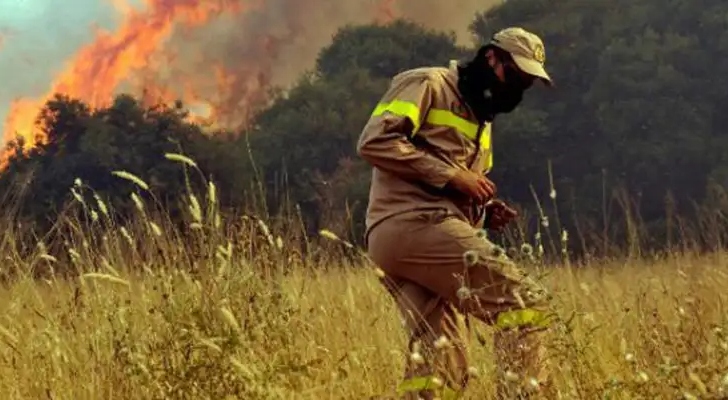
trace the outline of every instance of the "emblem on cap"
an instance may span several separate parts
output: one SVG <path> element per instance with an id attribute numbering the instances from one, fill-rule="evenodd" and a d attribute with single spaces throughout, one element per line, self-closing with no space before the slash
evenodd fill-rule
<path id="1" fill-rule="evenodd" d="M 539 63 L 544 64 L 546 59 L 544 46 L 541 44 L 537 44 L 534 49 L 533 54 L 534 59 L 539 62 Z"/>

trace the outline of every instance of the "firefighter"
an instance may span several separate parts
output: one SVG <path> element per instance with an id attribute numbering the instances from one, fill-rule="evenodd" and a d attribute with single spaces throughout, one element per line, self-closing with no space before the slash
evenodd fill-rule
<path id="1" fill-rule="evenodd" d="M 544 329 L 547 302 L 543 288 L 504 256 L 497 254 L 499 249 L 482 234 L 483 229 L 500 229 L 517 215 L 513 209 L 496 198 L 496 185 L 486 177 L 492 167 L 491 124 L 498 114 L 509 113 L 519 105 L 525 91 L 539 80 L 549 87 L 554 85 L 544 67 L 545 53 L 543 42 L 538 36 L 519 27 L 511 27 L 497 32 L 468 62 L 451 61 L 449 67 L 425 67 L 408 70 L 394 76 L 388 89 L 375 108 L 358 141 L 357 152 L 373 169 L 366 220 L 365 246 L 370 257 L 384 273 L 383 281 L 399 306 L 409 333 L 409 353 L 404 379 L 433 376 L 454 390 L 463 390 L 467 384 L 469 373 L 459 315 L 473 316 L 495 328 L 494 340 L 497 365 L 497 388 L 499 398 L 520 398 L 512 390 L 544 393 L 551 381 L 542 360 L 543 354 L 540 338 Z M 411 398 L 433 398 L 432 390 L 422 390 Z"/>

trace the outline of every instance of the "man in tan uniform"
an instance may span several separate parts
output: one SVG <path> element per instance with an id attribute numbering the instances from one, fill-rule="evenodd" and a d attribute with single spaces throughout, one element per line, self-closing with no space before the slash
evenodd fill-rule
<path id="1" fill-rule="evenodd" d="M 496 328 L 494 340 L 498 366 L 498 398 L 524 398 L 526 390 L 544 392 L 550 381 L 543 364 L 539 336 L 543 326 L 546 303 L 543 290 L 504 256 L 496 254 L 498 249 L 481 234 L 483 228 L 498 229 L 515 216 L 515 211 L 495 198 L 496 186 L 485 176 L 492 168 L 491 123 L 497 114 L 511 112 L 520 102 L 524 92 L 538 79 L 550 87 L 553 83 L 544 68 L 545 52 L 540 37 L 515 26 L 496 33 L 488 44 L 481 47 L 474 59 L 462 65 L 452 62 L 449 68 L 431 67 L 409 70 L 396 75 L 362 132 L 357 148 L 358 154 L 374 166 L 367 217 L 366 243 L 370 257 L 385 273 L 385 283 L 399 305 L 410 333 L 410 356 L 407 367 L 406 379 L 433 375 L 454 389 L 463 389 L 467 383 L 468 367 L 455 316 L 459 313 L 471 315 Z M 425 389 L 411 398 L 432 398 L 432 392 Z"/>

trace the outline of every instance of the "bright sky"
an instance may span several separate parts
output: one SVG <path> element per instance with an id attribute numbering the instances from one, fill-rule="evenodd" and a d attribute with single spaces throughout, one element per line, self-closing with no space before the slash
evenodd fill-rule
<path id="1" fill-rule="evenodd" d="M 0 82 L 2 86 L 0 93 L 0 142 L 2 142 L 3 126 L 11 101 L 17 97 L 36 97 L 42 95 L 48 90 L 52 77 L 62 69 L 65 61 L 83 45 L 92 41 L 92 25 L 111 30 L 118 16 L 109 0 L 0 0 Z"/>

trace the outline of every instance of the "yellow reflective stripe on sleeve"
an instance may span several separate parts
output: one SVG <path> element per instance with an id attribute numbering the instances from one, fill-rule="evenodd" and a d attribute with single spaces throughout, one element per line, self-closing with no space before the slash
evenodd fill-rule
<path id="1" fill-rule="evenodd" d="M 495 325 L 497 328 L 506 329 L 522 327 L 545 327 L 549 325 L 550 321 L 548 314 L 542 311 L 526 308 L 528 309 L 522 309 L 507 311 L 499 313 Z"/>
<path id="2" fill-rule="evenodd" d="M 385 112 L 389 112 L 401 116 L 409 118 L 413 122 L 414 128 L 414 132 L 417 132 L 420 126 L 420 112 L 419 108 L 415 103 L 399 100 L 394 100 L 390 102 L 378 104 L 371 116 L 379 116 Z"/>

